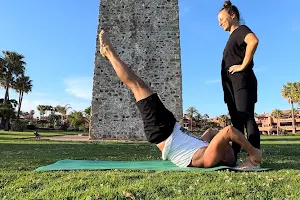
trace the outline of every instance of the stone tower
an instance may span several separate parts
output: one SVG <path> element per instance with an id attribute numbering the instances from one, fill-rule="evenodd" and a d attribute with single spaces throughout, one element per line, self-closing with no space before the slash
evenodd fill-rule
<path id="1" fill-rule="evenodd" d="M 101 0 L 100 5 L 99 16 L 98 35 L 102 28 L 107 31 L 113 45 L 123 61 L 130 67 L 151 87 L 153 91 L 158 93 L 162 101 L 169 110 L 174 113 L 179 121 L 182 117 L 182 78 L 181 67 L 180 44 L 179 19 L 178 0 Z M 144 140 L 143 123 L 139 112 L 135 104 L 134 96 L 128 88 L 120 82 L 113 69 L 107 60 L 100 55 L 98 36 L 96 48 L 93 85 L 91 126 L 90 135 L 90 139 L 105 139 Z"/>

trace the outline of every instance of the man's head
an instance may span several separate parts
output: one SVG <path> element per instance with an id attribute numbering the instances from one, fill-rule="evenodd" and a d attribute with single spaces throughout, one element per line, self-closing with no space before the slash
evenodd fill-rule
<path id="1" fill-rule="evenodd" d="M 236 162 L 236 160 L 233 149 L 232 149 L 231 145 L 228 144 L 224 150 L 224 152 L 221 160 L 219 164 L 219 165 L 234 166 L 235 166 Z"/>

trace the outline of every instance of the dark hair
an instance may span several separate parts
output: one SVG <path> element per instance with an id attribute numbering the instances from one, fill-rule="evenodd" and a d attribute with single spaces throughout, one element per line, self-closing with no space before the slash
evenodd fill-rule
<path id="1" fill-rule="evenodd" d="M 241 19 L 240 18 L 240 14 L 238 9 L 234 4 L 233 6 L 230 0 L 226 1 L 225 1 L 223 5 L 223 8 L 219 11 L 221 12 L 222 10 L 226 10 L 230 15 L 235 14 L 235 15 L 237 18 L 237 19 L 239 23 Z"/>

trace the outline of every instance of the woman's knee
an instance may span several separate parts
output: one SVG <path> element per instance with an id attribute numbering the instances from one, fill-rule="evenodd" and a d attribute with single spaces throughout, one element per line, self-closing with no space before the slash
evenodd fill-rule
<path id="1" fill-rule="evenodd" d="M 238 111 L 238 114 L 239 118 L 243 123 L 244 125 L 251 117 L 251 116 L 248 112 L 244 111 Z"/>

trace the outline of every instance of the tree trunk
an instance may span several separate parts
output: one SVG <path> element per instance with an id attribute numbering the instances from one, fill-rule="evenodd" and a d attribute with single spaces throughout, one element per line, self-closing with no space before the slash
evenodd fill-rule
<path id="1" fill-rule="evenodd" d="M 5 87 L 6 91 L 5 92 L 4 103 L 7 103 L 9 99 L 9 86 L 7 86 Z"/>
<path id="2" fill-rule="evenodd" d="M 0 129 L 4 129 L 5 125 L 5 117 L 3 116 L 1 120 Z"/>
<path id="3" fill-rule="evenodd" d="M 5 131 L 9 131 L 9 120 L 10 122 L 9 118 L 6 118 L 5 116 L 5 120 L 4 124 L 5 122 L 4 129 Z"/>
<path id="4" fill-rule="evenodd" d="M 17 121 L 19 121 L 20 114 L 22 101 L 23 95 L 23 91 L 20 91 L 19 96 L 18 110 L 17 117 Z"/>
<path id="5" fill-rule="evenodd" d="M 277 137 L 279 134 L 279 118 L 277 118 Z"/>
<path id="6" fill-rule="evenodd" d="M 5 88 L 5 92 L 4 103 L 8 102 L 9 100 L 9 88 L 10 84 L 11 76 L 5 78 L 8 78 L 6 79 Z"/>
<path id="7" fill-rule="evenodd" d="M 6 131 L 10 130 L 9 129 L 9 118 L 8 118 L 5 116 L 4 115 L 2 121 L 3 129 Z M 6 83 L 5 90 L 4 104 L 6 104 L 9 100 L 9 83 Z"/>
<path id="8" fill-rule="evenodd" d="M 295 126 L 295 122 L 294 109 L 293 101 L 291 101 L 292 107 L 292 133 L 295 134 L 296 133 Z"/>

